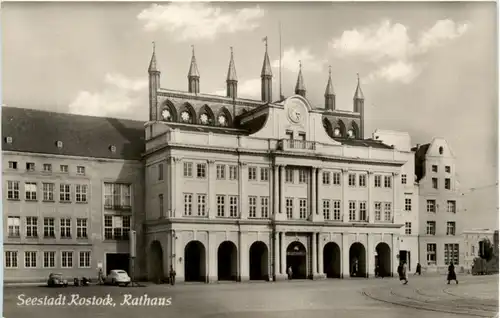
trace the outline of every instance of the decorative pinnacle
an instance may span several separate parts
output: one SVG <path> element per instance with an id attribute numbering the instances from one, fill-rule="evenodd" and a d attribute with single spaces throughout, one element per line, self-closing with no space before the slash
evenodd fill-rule
<path id="1" fill-rule="evenodd" d="M 329 65 L 329 74 L 331 77 L 331 65 Z"/>
<path id="2" fill-rule="evenodd" d="M 302 66 L 301 60 L 299 60 L 299 70 L 301 70 Z"/>
<path id="3" fill-rule="evenodd" d="M 152 43 L 153 51 L 153 55 L 155 52 L 155 41 L 153 41 Z"/>
<path id="4" fill-rule="evenodd" d="M 194 45 L 191 45 L 192 49 L 192 54 L 194 57 L 195 54 Z"/>

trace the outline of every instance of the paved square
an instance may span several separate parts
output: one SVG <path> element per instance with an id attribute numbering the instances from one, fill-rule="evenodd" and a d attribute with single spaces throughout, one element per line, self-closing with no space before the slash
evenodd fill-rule
<path id="1" fill-rule="evenodd" d="M 313 281 L 298 281 L 271 283 L 225 283 L 211 285 L 197 284 L 178 285 L 174 287 L 166 285 L 149 285 L 145 287 L 130 288 L 103 286 L 73 287 L 54 289 L 43 287 L 13 287 L 4 289 L 4 317 L 42 317 L 62 318 L 99 317 L 141 318 L 164 317 L 234 317 L 238 318 L 255 317 L 348 317 L 370 316 L 370 318 L 387 317 L 430 317 L 493 317 L 498 310 L 498 276 L 471 277 L 461 277 L 460 285 L 447 285 L 444 277 L 411 277 L 408 285 L 403 286 L 396 278 L 374 279 L 356 279 Z M 48 297 L 66 296 L 67 304 L 62 306 L 18 306 L 19 295 L 26 297 Z M 117 306 L 81 306 L 67 305 L 72 294 L 90 298 L 94 296 L 105 297 L 109 294 Z M 120 305 L 125 297 L 139 297 L 143 299 L 156 297 L 171 298 L 171 306 Z"/>

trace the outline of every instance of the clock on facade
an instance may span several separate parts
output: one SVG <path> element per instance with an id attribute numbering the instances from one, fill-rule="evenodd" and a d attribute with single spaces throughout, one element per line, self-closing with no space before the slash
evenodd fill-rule
<path id="1" fill-rule="evenodd" d="M 300 106 L 292 104 L 288 108 L 288 116 L 291 121 L 295 123 L 299 123 L 301 121 L 302 117 L 301 109 Z"/>

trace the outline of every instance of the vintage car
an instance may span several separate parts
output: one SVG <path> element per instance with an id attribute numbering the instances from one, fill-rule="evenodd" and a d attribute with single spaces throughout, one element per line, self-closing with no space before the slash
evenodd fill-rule
<path id="1" fill-rule="evenodd" d="M 48 287 L 67 287 L 68 285 L 68 281 L 65 279 L 63 279 L 62 274 L 58 273 L 50 273 L 47 283 Z"/>
<path id="2" fill-rule="evenodd" d="M 131 283 L 131 279 L 126 271 L 122 270 L 111 270 L 107 277 L 106 276 L 105 282 L 106 284 L 117 285 L 122 285 L 127 286 Z"/>

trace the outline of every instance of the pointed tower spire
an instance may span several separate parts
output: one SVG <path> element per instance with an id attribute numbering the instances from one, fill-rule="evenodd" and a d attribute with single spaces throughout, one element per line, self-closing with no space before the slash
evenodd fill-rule
<path id="1" fill-rule="evenodd" d="M 190 93 L 193 93 L 198 94 L 199 92 L 199 79 L 200 77 L 197 65 L 194 48 L 194 45 L 192 45 L 192 55 L 191 62 L 188 74 L 188 89 Z"/>
<path id="2" fill-rule="evenodd" d="M 160 87 L 160 72 L 157 67 L 157 64 L 155 52 L 155 42 L 152 42 L 153 46 L 153 50 L 150 62 L 148 69 L 149 77 L 149 117 L 150 121 L 155 121 L 160 119 L 160 113 L 158 105 L 157 96 L 157 92 Z"/>
<path id="3" fill-rule="evenodd" d="M 295 88 L 295 94 L 301 95 L 301 96 L 305 97 L 306 93 L 306 89 L 304 83 L 302 72 L 302 65 L 300 60 L 299 62 L 299 71 L 297 81 Z"/>
<path id="4" fill-rule="evenodd" d="M 149 72 L 156 72 L 158 71 L 157 66 L 156 56 L 155 51 L 155 42 L 152 42 L 153 48 L 153 50 L 149 66 L 148 71 Z"/>
<path id="5" fill-rule="evenodd" d="M 354 99 L 364 100 L 364 96 L 360 86 L 360 82 L 359 73 L 357 73 L 357 87 L 354 95 Z"/>
<path id="6" fill-rule="evenodd" d="M 265 53 L 261 75 L 261 100 L 269 103 L 272 102 L 272 76 L 273 78 L 270 61 L 268 54 L 268 40 L 267 36 L 262 39 L 265 43 Z"/>
<path id="7" fill-rule="evenodd" d="M 363 93 L 361 89 L 360 82 L 359 73 L 357 73 L 357 87 L 354 95 L 353 102 L 353 110 L 355 113 L 359 113 L 360 122 L 359 125 L 359 135 L 360 136 L 356 135 L 356 138 L 364 139 L 364 97 Z"/>
<path id="8" fill-rule="evenodd" d="M 324 97 L 325 97 L 325 109 L 330 110 L 334 110 L 335 108 L 335 95 L 332 82 L 331 75 L 331 66 L 329 66 L 329 75 Z"/>
<path id="9" fill-rule="evenodd" d="M 234 99 L 237 98 L 237 81 L 238 83 L 236 72 L 234 60 L 233 49 L 234 48 L 230 47 L 231 53 L 228 71 L 226 83 L 227 83 L 227 97 L 230 97 Z"/>

